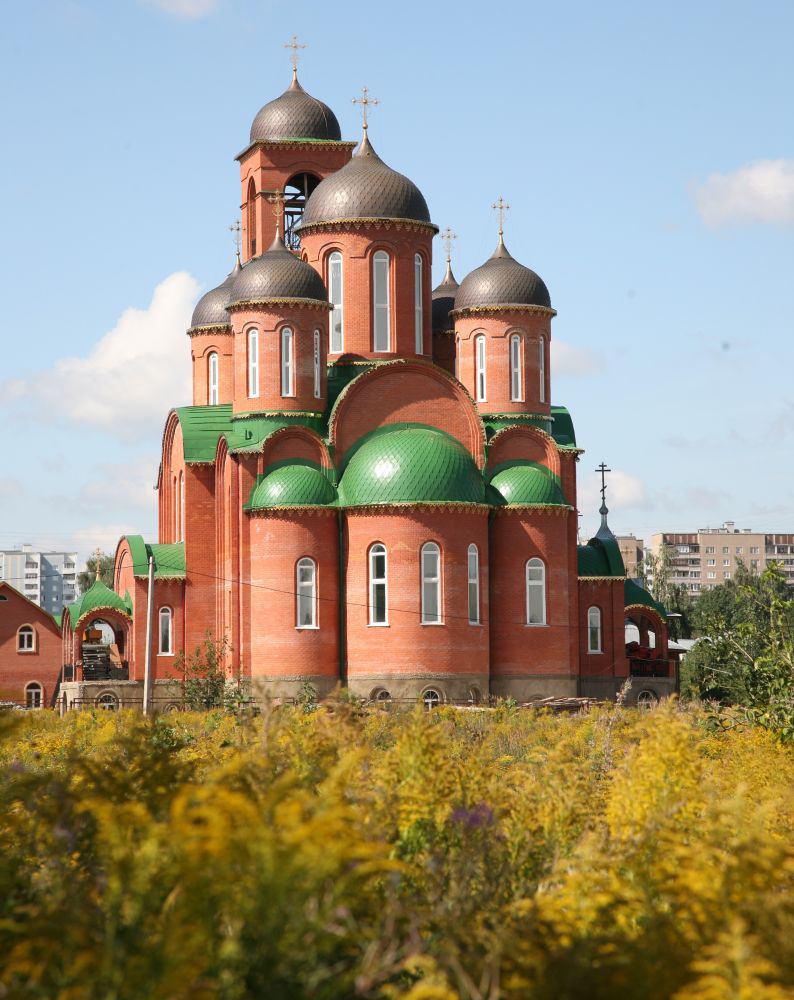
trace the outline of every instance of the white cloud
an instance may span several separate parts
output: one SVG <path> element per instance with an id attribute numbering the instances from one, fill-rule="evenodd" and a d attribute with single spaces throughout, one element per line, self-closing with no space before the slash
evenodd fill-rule
<path id="1" fill-rule="evenodd" d="M 778 159 L 774 160 L 760 160 L 726 174 L 712 173 L 704 183 L 694 190 L 694 199 L 699 213 L 706 224 L 713 227 L 728 225 L 759 222 L 767 224 L 789 226 L 794 225 L 794 160 Z"/>
<path id="2" fill-rule="evenodd" d="M 566 375 L 571 376 L 585 376 L 593 374 L 603 369 L 605 362 L 602 355 L 588 348 L 575 347 L 556 338 L 551 340 L 551 350 L 552 372 L 554 376 Z"/>
<path id="3" fill-rule="evenodd" d="M 44 420 L 67 420 L 108 432 L 128 441 L 159 434 L 166 414 L 170 408 L 190 401 L 191 383 L 189 345 L 185 335 L 199 288 L 194 278 L 186 272 L 176 272 L 156 286 L 150 305 L 145 309 L 129 308 L 122 314 L 114 328 L 102 337 L 85 357 L 62 358 L 34 377 L 0 384 L 0 390 L 7 400 L 23 406 L 28 403 L 32 414 Z"/>
<path id="4" fill-rule="evenodd" d="M 133 508 L 154 513 L 157 505 L 157 494 L 155 488 L 158 471 L 158 458 L 153 456 L 148 458 L 142 458 L 123 463 L 105 463 L 96 465 L 93 478 L 82 486 L 78 499 L 80 507 L 94 507 L 104 510 L 115 510 Z"/>
<path id="5" fill-rule="evenodd" d="M 218 0 L 144 0 L 149 6 L 153 6 L 168 14 L 184 20 L 196 20 L 212 14 L 218 6 Z"/>
<path id="6" fill-rule="evenodd" d="M 612 470 L 607 475 L 607 485 L 606 502 L 610 511 L 619 511 L 627 509 L 646 509 L 652 506 L 644 483 L 637 477 L 619 470 Z M 579 484 L 578 495 L 578 507 L 586 516 L 591 517 L 593 511 L 597 511 L 601 503 L 600 491 L 601 479 L 599 474 L 593 473 L 583 477 Z"/>

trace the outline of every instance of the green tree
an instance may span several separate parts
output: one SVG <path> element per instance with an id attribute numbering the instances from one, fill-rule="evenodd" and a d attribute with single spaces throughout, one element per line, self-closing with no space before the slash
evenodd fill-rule
<path id="1" fill-rule="evenodd" d="M 217 641 L 208 629 L 202 642 L 190 654 L 180 651 L 175 662 L 176 669 L 182 673 L 185 706 L 194 711 L 205 711 L 222 708 L 240 708 L 251 702 L 250 682 L 242 676 L 242 669 L 234 673 L 226 663 L 231 649 L 227 635 Z"/>
<path id="2" fill-rule="evenodd" d="M 86 560 L 86 569 L 78 574 L 77 581 L 81 593 L 85 593 L 93 584 L 96 578 L 97 560 L 95 555 Z M 99 563 L 101 581 L 112 590 L 114 581 L 114 574 L 115 556 L 100 552 Z"/>
<path id="3" fill-rule="evenodd" d="M 644 564 L 640 570 L 640 578 L 644 586 L 649 589 L 655 600 L 659 601 L 673 617 L 667 620 L 671 639 L 690 638 L 692 633 L 691 615 L 692 611 L 692 598 L 683 585 L 673 583 L 674 566 L 670 547 L 665 545 L 661 549 L 658 556 L 650 552 L 646 553 Z"/>

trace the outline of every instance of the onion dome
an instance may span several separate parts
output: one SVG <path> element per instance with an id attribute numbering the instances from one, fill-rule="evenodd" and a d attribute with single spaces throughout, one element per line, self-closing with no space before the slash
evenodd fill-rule
<path id="1" fill-rule="evenodd" d="M 324 506 L 335 503 L 336 489 L 318 467 L 300 464 L 293 464 L 277 468 L 265 475 L 252 491 L 249 506 L 250 510 L 290 506 Z"/>
<path id="2" fill-rule="evenodd" d="M 310 95 L 304 90 L 294 74 L 290 87 L 279 97 L 262 107 L 252 123 L 249 142 L 302 140 L 341 141 L 341 131 L 337 118 L 328 106 Z"/>
<path id="3" fill-rule="evenodd" d="M 484 489 L 481 475 L 470 453 L 456 440 L 446 433 L 433 429 L 409 425 L 400 425 L 377 433 L 363 441 L 347 464 L 339 486 L 340 505 L 348 506 L 402 504 L 423 502 L 438 503 L 484 503 Z"/>
<path id="4" fill-rule="evenodd" d="M 539 306 L 551 309 L 550 295 L 544 282 L 535 272 L 517 262 L 510 254 L 501 238 L 493 255 L 482 265 L 464 278 L 455 299 L 455 309 L 490 307 L 507 309 L 512 306 Z"/>
<path id="5" fill-rule="evenodd" d="M 308 200 L 301 223 L 302 228 L 319 223 L 358 219 L 396 219 L 431 223 L 428 206 L 421 192 L 411 180 L 386 165 L 375 152 L 365 133 L 358 150 L 346 165 L 320 182 Z"/>
<path id="6" fill-rule="evenodd" d="M 130 610 L 123 598 L 104 584 L 98 577 L 90 588 L 74 603 L 68 606 L 73 627 L 89 612 L 99 609 L 115 609 L 130 617 Z"/>
<path id="7" fill-rule="evenodd" d="M 432 331 L 452 331 L 454 327 L 454 321 L 450 313 L 455 306 L 455 298 L 459 285 L 452 272 L 450 262 L 448 259 L 446 271 L 443 281 L 432 291 Z"/>
<path id="8" fill-rule="evenodd" d="M 275 241 L 265 253 L 247 262 L 233 280 L 228 306 L 250 303 L 291 300 L 328 302 L 327 290 L 319 274 L 308 264 L 286 249 L 277 231 Z"/>
<path id="9" fill-rule="evenodd" d="M 498 467 L 490 482 L 490 486 L 496 490 L 508 505 L 540 505 L 563 506 L 567 505 L 561 487 L 559 478 L 547 468 L 535 462 L 525 461 L 514 461 L 505 466 Z"/>
<path id="10" fill-rule="evenodd" d="M 227 310 L 230 300 L 231 288 L 234 280 L 241 270 L 240 262 L 238 257 L 234 267 L 222 284 L 204 294 L 199 300 L 192 314 L 190 329 L 213 327 L 229 326 L 229 318 Z"/>

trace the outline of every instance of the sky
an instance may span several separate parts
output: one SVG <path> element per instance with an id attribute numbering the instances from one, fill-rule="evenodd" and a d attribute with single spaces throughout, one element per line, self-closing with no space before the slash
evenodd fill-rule
<path id="1" fill-rule="evenodd" d="M 370 139 L 382 158 L 421 187 L 436 225 L 456 231 L 452 266 L 459 281 L 493 252 L 498 229 L 492 205 L 500 195 L 509 203 L 504 238 L 514 257 L 543 276 L 558 314 L 552 326 L 552 401 L 570 408 L 581 448 L 579 505 L 585 537 L 598 524 L 597 464 L 608 462 L 610 523 L 616 534 L 695 530 L 729 521 L 760 531 L 794 532 L 794 59 L 794 5 L 788 0 L 672 0 L 664 5 L 621 2 L 399 3 L 233 0 L 30 0 L 5 6 L 0 47 L 0 242 L 3 351 L 0 355 L 0 549 L 25 542 L 89 554 L 97 545 L 112 552 L 121 533 L 156 535 L 156 479 L 164 418 L 171 407 L 190 402 L 189 319 L 198 296 L 224 279 L 234 259 L 229 225 L 240 215 L 237 162 L 257 110 L 288 87 L 291 71 L 286 44 L 295 33 L 303 44 L 299 76 L 305 88 L 333 108 L 347 140 L 360 138 L 360 114 L 351 101 L 365 84 L 380 103 L 371 114 Z M 441 281 L 445 254 L 435 247 L 434 277 Z"/>

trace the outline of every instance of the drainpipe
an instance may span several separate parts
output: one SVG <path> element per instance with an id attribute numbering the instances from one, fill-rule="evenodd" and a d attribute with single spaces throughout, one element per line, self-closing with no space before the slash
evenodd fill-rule
<path id="1" fill-rule="evenodd" d="M 144 668 L 143 713 L 147 715 L 151 714 L 152 688 L 151 665 L 152 632 L 153 618 L 154 588 L 154 563 L 153 558 L 150 554 L 149 561 L 146 630 L 146 642 Z"/>

